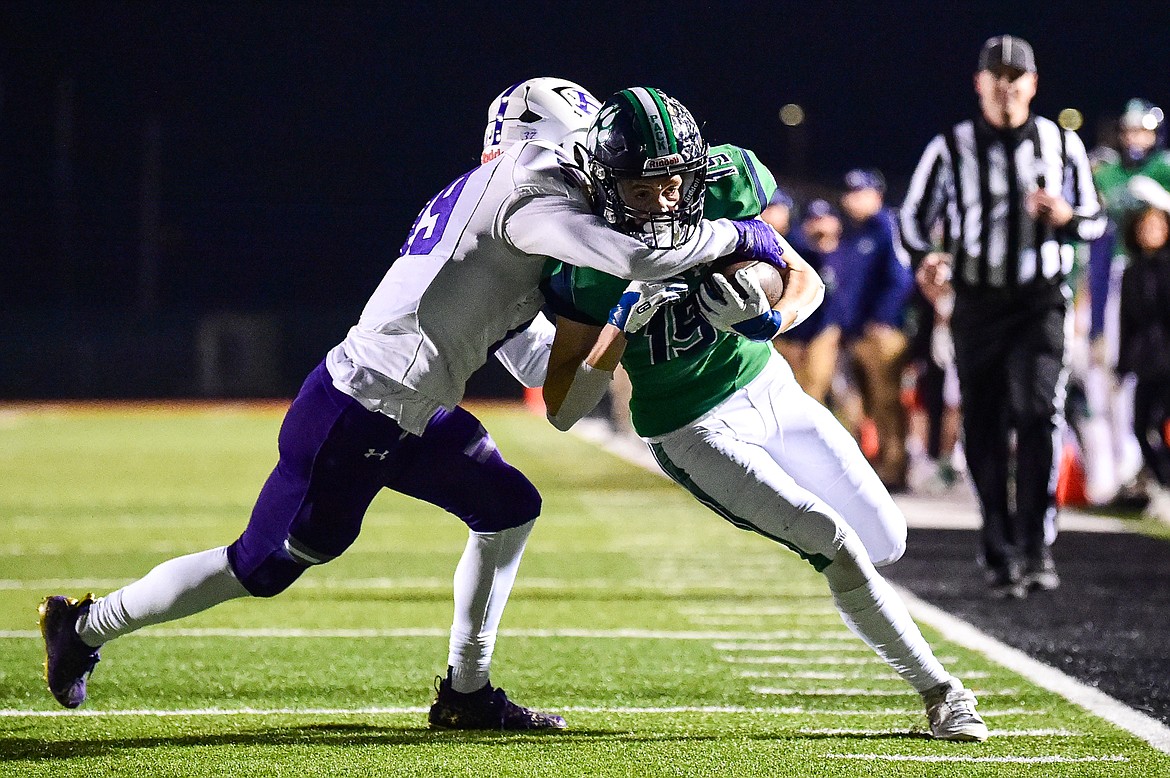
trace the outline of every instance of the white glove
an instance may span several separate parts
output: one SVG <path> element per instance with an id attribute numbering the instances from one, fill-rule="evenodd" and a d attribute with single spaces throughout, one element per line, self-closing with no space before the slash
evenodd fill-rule
<path id="1" fill-rule="evenodd" d="M 778 334 L 781 328 L 780 315 L 771 306 L 761 285 L 747 268 L 735 272 L 735 279 L 747 294 L 741 293 L 729 280 L 719 273 L 711 273 L 704 281 L 699 291 L 699 305 L 704 317 L 719 330 L 737 333 L 751 340 L 761 341 L 770 340 Z"/>
<path id="2" fill-rule="evenodd" d="M 627 333 L 633 333 L 645 326 L 662 306 L 678 302 L 688 293 L 688 287 L 684 282 L 666 280 L 653 282 L 633 281 L 626 288 L 618 302 L 610 312 L 607 322 Z"/>
<path id="3" fill-rule="evenodd" d="M 932 331 L 930 347 L 932 359 L 937 366 L 945 370 L 954 365 L 955 357 L 955 347 L 951 330 L 949 324 L 936 323 Z"/>

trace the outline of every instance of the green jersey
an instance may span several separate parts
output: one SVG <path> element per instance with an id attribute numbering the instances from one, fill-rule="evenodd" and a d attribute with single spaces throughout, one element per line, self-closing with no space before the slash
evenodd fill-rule
<path id="1" fill-rule="evenodd" d="M 1105 209 L 1113 223 L 1119 226 L 1124 226 L 1127 216 L 1140 208 L 1142 204 L 1129 192 L 1128 185 L 1132 178 L 1139 175 L 1146 176 L 1154 180 L 1164 188 L 1170 189 L 1170 152 L 1156 149 L 1140 166 L 1128 167 L 1119 162 L 1110 162 L 1102 165 L 1094 171 L 1094 183 L 1101 197 Z"/>
<path id="2" fill-rule="evenodd" d="M 682 275 L 692 293 L 676 304 L 662 308 L 641 331 L 627 335 L 628 343 L 621 362 L 632 382 L 631 419 L 638 434 L 649 437 L 665 434 L 697 419 L 756 377 L 773 354 L 771 343 L 756 343 L 739 336 L 717 330 L 701 315 L 695 293 L 703 276 L 703 269 L 694 269 Z M 774 177 L 752 152 L 729 144 L 710 148 L 704 214 L 706 218 L 746 219 L 759 215 L 776 189 Z M 593 269 L 559 265 L 546 287 L 546 295 L 557 315 L 601 327 L 629 282 Z"/>

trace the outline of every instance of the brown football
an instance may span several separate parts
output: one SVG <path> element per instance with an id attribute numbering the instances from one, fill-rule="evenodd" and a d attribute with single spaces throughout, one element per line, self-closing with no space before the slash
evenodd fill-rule
<path id="1" fill-rule="evenodd" d="M 770 304 L 774 307 L 778 302 L 783 292 L 784 286 L 783 279 L 779 271 L 773 266 L 763 262 L 745 258 L 735 254 L 731 254 L 713 262 L 711 266 L 711 272 L 717 272 L 724 276 L 736 289 L 746 293 L 735 278 L 735 273 L 742 269 L 747 268 L 760 284 Z"/>

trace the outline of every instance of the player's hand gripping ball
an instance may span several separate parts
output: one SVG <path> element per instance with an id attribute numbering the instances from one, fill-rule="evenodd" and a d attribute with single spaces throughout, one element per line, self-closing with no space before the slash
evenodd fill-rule
<path id="1" fill-rule="evenodd" d="M 751 278 L 755 280 L 763 291 L 769 306 L 773 307 L 777 304 L 784 290 L 784 283 L 780 271 L 772 265 L 735 254 L 730 254 L 710 264 L 710 272 L 722 275 L 743 297 L 747 297 L 752 293 L 736 277 L 737 271 L 746 270 Z"/>
<path id="2" fill-rule="evenodd" d="M 714 264 L 701 285 L 698 298 L 700 310 L 706 319 L 719 330 L 736 333 L 753 341 L 771 340 L 779 333 L 783 324 L 781 315 L 772 308 L 782 295 L 784 287 L 781 273 L 769 264 L 733 255 L 729 260 Z"/>

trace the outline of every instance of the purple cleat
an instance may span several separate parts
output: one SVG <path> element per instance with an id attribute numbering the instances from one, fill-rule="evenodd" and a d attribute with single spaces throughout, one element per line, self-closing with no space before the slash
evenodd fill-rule
<path id="1" fill-rule="evenodd" d="M 41 632 L 45 642 L 46 657 L 45 664 L 45 677 L 49 689 L 60 704 L 68 708 L 76 708 L 85 702 L 87 677 L 91 674 L 100 657 L 98 648 L 90 647 L 81 640 L 76 631 L 76 625 L 79 617 L 88 611 L 93 602 L 93 594 L 88 594 L 80 601 L 60 595 L 48 596 L 38 607 Z"/>
<path id="2" fill-rule="evenodd" d="M 565 729 L 567 725 L 563 717 L 531 710 L 513 703 L 501 688 L 493 688 L 490 683 L 480 690 L 470 693 L 459 693 L 452 689 L 449 679 L 436 677 L 436 698 L 429 711 L 429 723 L 432 729 L 481 730 L 528 730 Z"/>

